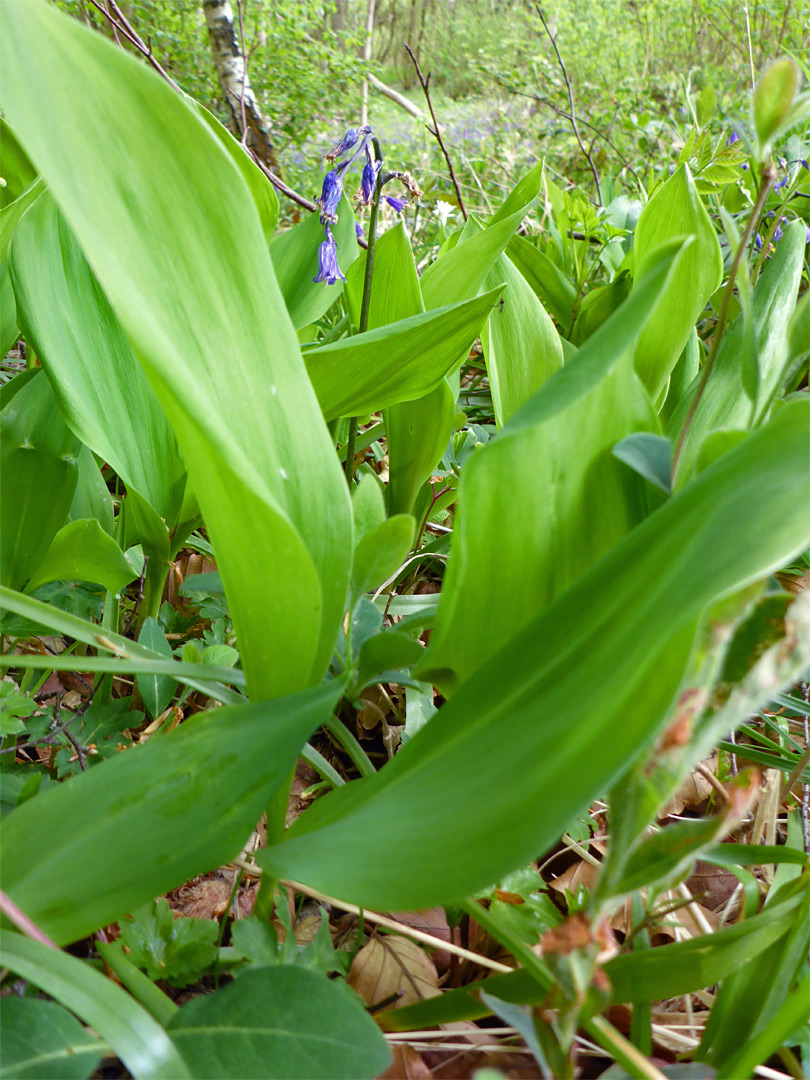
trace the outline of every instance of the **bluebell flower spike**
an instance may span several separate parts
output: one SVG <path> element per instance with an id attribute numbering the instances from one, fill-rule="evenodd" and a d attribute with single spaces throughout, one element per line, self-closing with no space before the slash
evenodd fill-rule
<path id="1" fill-rule="evenodd" d="M 337 259 L 337 251 L 335 242 L 330 229 L 326 224 L 325 229 L 325 239 L 320 245 L 318 254 L 319 266 L 318 274 L 313 278 L 313 282 L 318 283 L 322 282 L 326 285 L 336 284 L 338 280 L 345 282 L 346 278 L 340 270 Z"/>

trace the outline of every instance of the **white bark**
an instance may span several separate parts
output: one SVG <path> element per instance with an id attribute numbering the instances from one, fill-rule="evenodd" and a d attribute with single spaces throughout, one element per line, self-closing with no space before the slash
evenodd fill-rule
<path id="1" fill-rule="evenodd" d="M 371 73 L 367 75 L 368 82 L 376 89 L 417 119 L 421 120 L 425 120 L 425 114 L 406 97 L 384 83 Z"/>
<path id="2" fill-rule="evenodd" d="M 244 137 L 244 128 L 248 131 L 247 142 L 266 163 L 275 166 L 276 162 L 268 124 L 259 107 L 246 70 L 246 62 L 241 50 L 238 30 L 230 0 L 202 0 L 214 63 L 221 91 L 230 113 L 230 129 L 239 137 Z"/>

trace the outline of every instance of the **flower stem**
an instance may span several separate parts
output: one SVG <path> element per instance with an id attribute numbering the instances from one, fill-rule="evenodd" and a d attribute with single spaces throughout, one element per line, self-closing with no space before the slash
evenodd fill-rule
<path id="1" fill-rule="evenodd" d="M 382 169 L 377 174 L 374 196 L 371 206 L 368 234 L 368 244 L 365 267 L 363 292 L 358 330 L 361 335 L 368 327 L 376 234 L 382 183 Z M 354 486 L 355 449 L 358 426 L 357 416 L 350 418 L 345 466 L 346 477 L 350 488 Z M 382 161 L 382 155 L 379 143 L 376 137 L 371 140 L 377 161 Z"/>

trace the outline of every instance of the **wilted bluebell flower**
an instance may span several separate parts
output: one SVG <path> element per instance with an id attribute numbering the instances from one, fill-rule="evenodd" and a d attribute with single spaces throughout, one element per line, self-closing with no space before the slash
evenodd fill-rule
<path id="1" fill-rule="evenodd" d="M 321 196 L 317 201 L 321 209 L 321 223 L 337 222 L 336 211 L 341 199 L 343 187 L 342 179 L 338 170 L 334 169 L 326 173 L 324 177 Z"/>
<path id="2" fill-rule="evenodd" d="M 368 160 L 363 169 L 361 181 L 361 186 L 356 197 L 359 206 L 366 206 L 370 204 L 372 200 L 378 175 L 382 166 L 382 161 L 378 160 L 373 162 Z"/>
<path id="3" fill-rule="evenodd" d="M 359 133 L 354 129 L 349 129 L 343 137 L 325 156 L 326 160 L 332 162 L 355 147 L 360 137 Z"/>
<path id="4" fill-rule="evenodd" d="M 401 213 L 407 205 L 407 201 L 408 200 L 392 196 L 385 195 L 384 198 L 387 203 L 393 208 L 396 213 Z"/>
<path id="5" fill-rule="evenodd" d="M 327 224 L 325 230 L 325 239 L 320 245 L 318 254 L 319 266 L 318 274 L 312 280 L 316 283 L 322 282 L 327 285 L 333 285 L 339 280 L 345 282 L 346 278 L 340 270 L 337 259 L 336 243 Z"/>

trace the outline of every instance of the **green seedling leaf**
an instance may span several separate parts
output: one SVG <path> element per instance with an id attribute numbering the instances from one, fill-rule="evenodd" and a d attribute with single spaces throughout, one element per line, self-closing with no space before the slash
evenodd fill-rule
<path id="1" fill-rule="evenodd" d="M 547 603 L 647 515 L 647 499 L 642 481 L 610 455 L 614 443 L 631 432 L 658 428 L 646 393 L 633 372 L 629 351 L 667 277 L 669 262 L 665 257 L 646 283 L 512 419 L 498 437 L 473 455 L 464 466 L 450 558 L 430 649 L 415 677 L 432 679 L 445 694 L 451 693 Z M 486 637 L 480 633 L 480 612 L 487 611 Z"/>
<path id="2" fill-rule="evenodd" d="M 2 1009 L 3 1024 L 0 1028 L 0 1058 L 2 1062 L 2 1075 L 20 1080 L 85 1080 L 95 1072 L 105 1051 L 105 1044 L 89 1034 L 67 1010 L 53 1002 L 9 996 L 4 999 Z"/>
<path id="3" fill-rule="evenodd" d="M 355 548 L 351 579 L 352 607 L 362 594 L 374 590 L 385 582 L 400 566 L 410 550 L 414 538 L 415 522 L 411 515 L 399 514 L 389 518 L 362 537 Z"/>
<path id="4" fill-rule="evenodd" d="M 291 927 L 286 928 L 288 934 L 280 945 L 275 928 L 271 923 L 254 916 L 234 922 L 231 933 L 231 942 L 237 953 L 250 963 L 236 968 L 234 973 L 237 977 L 252 968 L 290 964 L 326 975 L 347 972 L 348 953 L 335 950 L 330 936 L 328 919 L 321 910 L 320 920 L 314 937 L 304 945 L 298 946 Z"/>
<path id="5" fill-rule="evenodd" d="M 188 1080 L 191 1075 L 185 1062 L 160 1024 L 120 987 L 77 958 L 11 931 L 1 930 L 0 935 L 0 962 L 17 975 L 28 980 L 74 1013 L 95 1030 L 121 1060 L 136 1080 Z"/>
<path id="6" fill-rule="evenodd" d="M 646 519 L 525 626 L 443 706 L 441 722 L 427 725 L 376 776 L 354 782 L 316 802 L 287 833 L 284 841 L 257 854 L 262 866 L 277 876 L 301 880 L 333 896 L 351 896 L 362 905 L 384 909 L 428 906 L 468 895 L 549 848 L 569 821 L 643 754 L 665 725 L 682 680 L 704 611 L 719 599 L 768 576 L 808 543 L 806 507 L 798 505 L 794 492 L 810 481 L 806 440 L 810 401 L 784 404 L 775 417 Z M 474 775 L 482 798 L 469 802 L 469 775 Z M 582 715 L 581 701 L 599 701 L 599 707 Z M 723 559 L 712 556 L 722 540 Z M 475 851 L 475 859 L 458 858 L 465 851 Z M 385 856 L 396 849 L 396 864 Z"/>
<path id="7" fill-rule="evenodd" d="M 169 1034 L 188 1062 L 196 1080 L 251 1077 L 281 1080 L 302 1075 L 317 1080 L 370 1080 L 386 1068 L 391 1058 L 384 1037 L 363 1008 L 360 999 L 343 986 L 315 973 L 294 966 L 263 967 L 243 973 L 236 981 L 210 995 L 199 997 L 185 1004 L 168 1025 Z"/>
<path id="8" fill-rule="evenodd" d="M 503 1001 L 481 989 L 479 998 L 489 1011 L 496 1015 L 506 1024 L 514 1027 L 528 1045 L 545 1078 L 554 1075 L 550 1069 L 537 1035 L 534 1016 L 531 1008 Z"/>
<path id="9" fill-rule="evenodd" d="M 118 545 L 102 528 L 96 520 L 83 519 L 74 521 L 65 526 L 57 533 L 43 559 L 26 587 L 26 591 L 32 592 L 48 582 L 59 580 L 74 580 L 98 582 L 113 594 L 119 593 L 128 584 L 137 577 L 135 570 Z"/>
<path id="10" fill-rule="evenodd" d="M 161 675 L 141 675 L 136 678 L 137 685 L 150 716 L 154 718 L 161 714 L 169 704 L 177 688 L 176 681 Z M 149 616 L 142 625 L 138 638 L 139 644 L 168 659 L 173 657 L 172 649 L 157 621 Z"/>
<path id="11" fill-rule="evenodd" d="M 305 740 L 334 706 L 343 686 L 337 681 L 280 701 L 203 712 L 163 737 L 120 754 L 18 808 L 5 819 L 2 858 L 4 887 L 12 899 L 57 943 L 72 942 L 117 919 L 135 907 L 236 856 L 269 799 L 289 773 Z"/>
<path id="12" fill-rule="evenodd" d="M 639 217 L 635 234 L 635 289 L 639 286 L 660 246 L 677 238 L 692 237 L 692 241 L 682 249 L 666 285 L 656 302 L 635 347 L 634 358 L 636 370 L 655 402 L 665 390 L 670 373 L 675 366 L 700 314 L 722 280 L 723 262 L 717 234 L 697 191 L 687 165 L 681 165 L 669 179 L 655 191 Z"/>
<path id="13" fill-rule="evenodd" d="M 668 438 L 648 432 L 636 432 L 619 441 L 612 449 L 613 456 L 624 462 L 632 469 L 668 495 L 671 490 L 671 461 L 672 447 Z"/>
<path id="14" fill-rule="evenodd" d="M 746 320 L 741 312 L 723 336 L 712 372 L 692 420 L 678 467 L 677 486 L 683 485 L 694 472 L 703 442 L 711 433 L 720 429 L 745 429 L 764 420 L 782 381 L 786 364 L 788 327 L 795 306 L 802 270 L 805 248 L 804 223 L 795 221 L 788 227 L 755 287 L 751 301 L 750 324 L 752 351 L 758 370 L 756 404 L 753 411 L 751 402 L 742 391 L 742 360 Z M 674 439 L 682 426 L 697 389 L 697 377 L 676 408 L 667 427 L 667 433 Z"/>
<path id="15" fill-rule="evenodd" d="M 317 213 L 307 215 L 298 225 L 277 235 L 269 247 L 275 273 L 291 321 L 296 330 L 304 327 L 320 318 L 339 298 L 343 289 L 342 283 L 327 285 L 313 280 L 318 273 L 318 250 L 325 237 L 324 230 Z M 337 247 L 339 266 L 344 275 L 359 254 L 355 229 L 356 223 L 350 198 L 344 193 L 337 210 L 338 223 L 330 227 Z"/>
<path id="16" fill-rule="evenodd" d="M 26 731 L 26 727 L 20 718 L 30 716 L 38 707 L 37 703 L 25 693 L 20 692 L 16 685 L 10 681 L 3 680 L 0 684 L 0 737 L 19 734 Z"/>
<path id="17" fill-rule="evenodd" d="M 351 643 L 353 656 L 358 656 L 363 644 L 381 631 L 383 619 L 382 613 L 367 596 L 361 596 L 353 608 L 351 616 Z"/>
<path id="18" fill-rule="evenodd" d="M 176 987 L 184 987 L 193 982 L 215 960 L 217 953 L 216 942 L 219 926 L 214 920 L 175 917 L 166 900 L 161 898 L 142 907 L 120 922 L 120 943 L 126 950 L 131 962 L 144 970 L 152 981 L 163 980 Z"/>
<path id="19" fill-rule="evenodd" d="M 65 524 L 77 483 L 79 442 L 62 420 L 51 386 L 43 373 L 38 372 L 24 378 L 20 389 L 4 404 L 0 416 L 0 476 L 2 480 L 2 494 L 0 504 L 0 583 L 16 588 L 22 588 L 37 570 L 58 531 Z"/>
<path id="20" fill-rule="evenodd" d="M 362 415 L 382 409 L 402 401 L 420 398 L 435 389 L 441 382 L 468 354 L 500 294 L 500 288 L 493 288 L 482 296 L 413 316 L 307 352 L 305 358 L 308 373 L 327 422 L 342 416 Z"/>
<path id="21" fill-rule="evenodd" d="M 3 108 L 69 224 L 172 425 L 217 556 L 252 697 L 256 700 L 319 683 L 328 665 L 343 614 L 351 555 L 351 514 L 348 490 L 301 357 L 300 348 L 274 273 L 256 205 L 238 168 L 220 141 L 172 89 L 152 71 L 102 37 L 42 2 L 2 6 Z M 126 145 L 111 155 L 105 131 L 127 130 Z M 351 211 L 341 211 L 341 225 L 354 232 Z M 39 87 L 35 97 L 24 90 L 33 78 Z"/>

